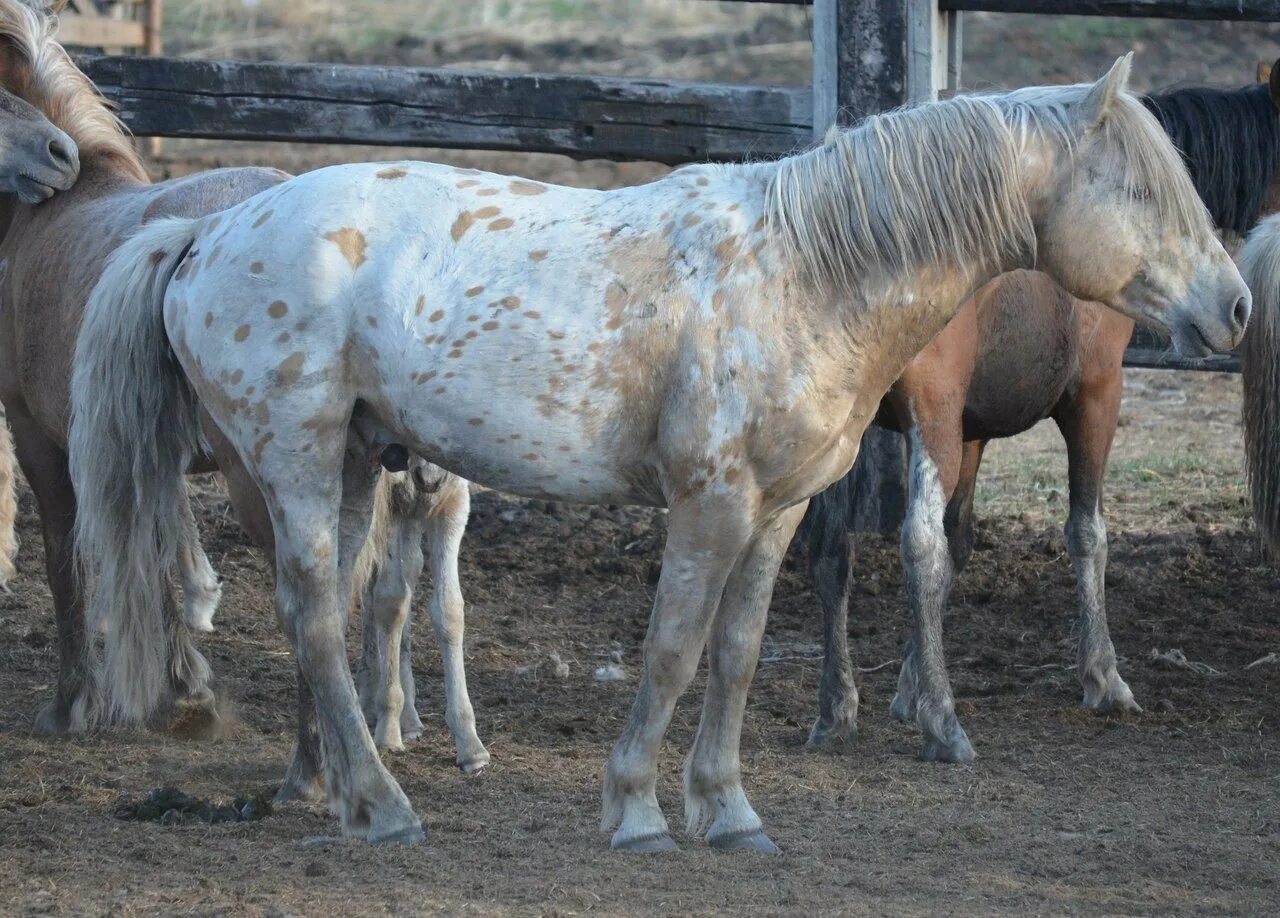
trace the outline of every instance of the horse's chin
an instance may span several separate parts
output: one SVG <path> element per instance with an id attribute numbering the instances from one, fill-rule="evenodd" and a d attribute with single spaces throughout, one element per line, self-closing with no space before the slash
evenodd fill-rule
<path id="1" fill-rule="evenodd" d="M 28 205 L 39 204 L 53 196 L 57 190 L 53 186 L 45 184 L 29 176 L 19 175 L 15 177 L 13 190 L 21 202 Z"/>

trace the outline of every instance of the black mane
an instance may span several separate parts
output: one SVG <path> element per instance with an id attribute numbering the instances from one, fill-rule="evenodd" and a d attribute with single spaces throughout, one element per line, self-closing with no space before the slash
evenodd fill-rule
<path id="1" fill-rule="evenodd" d="M 1280 114 L 1272 102 L 1266 84 L 1233 90 L 1199 87 L 1179 89 L 1145 97 L 1143 101 L 1160 122 L 1186 161 L 1195 186 L 1218 228 L 1244 235 L 1258 220 L 1269 187 L 1280 169 Z"/>

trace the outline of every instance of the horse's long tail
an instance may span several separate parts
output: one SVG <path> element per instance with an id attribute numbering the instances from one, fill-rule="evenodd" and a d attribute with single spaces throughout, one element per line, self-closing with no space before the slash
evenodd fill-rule
<path id="1" fill-rule="evenodd" d="M 1241 256 L 1241 271 L 1253 294 L 1253 313 L 1242 347 L 1243 379 L 1243 419 L 1245 432 L 1246 468 L 1255 522 L 1264 547 L 1273 558 L 1280 558 L 1280 216 L 1261 222 L 1248 237 Z"/>
<path id="2" fill-rule="evenodd" d="M 115 252 L 90 296 L 76 349 L 71 389 L 72 419 L 69 443 L 70 470 L 77 494 L 76 546 L 82 578 L 91 598 L 87 606 L 90 634 L 105 624 L 105 652 L 102 662 L 99 720 L 134 723 L 150 717 L 167 693 L 169 660 L 208 673 L 208 665 L 189 644 L 180 621 L 166 622 L 171 575 L 182 530 L 181 506 L 186 471 L 199 445 L 199 424 L 195 397 L 171 349 L 164 326 L 163 305 L 167 284 L 194 240 L 197 220 L 170 219 L 146 226 Z"/>
<path id="3" fill-rule="evenodd" d="M 14 442 L 2 406 L 0 406 L 0 589 L 8 591 L 8 581 L 16 575 L 17 570 L 15 561 L 18 549 L 16 483 L 16 458 Z"/>

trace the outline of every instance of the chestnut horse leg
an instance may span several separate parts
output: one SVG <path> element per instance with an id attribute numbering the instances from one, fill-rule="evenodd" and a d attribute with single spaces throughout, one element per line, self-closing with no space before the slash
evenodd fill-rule
<path id="1" fill-rule="evenodd" d="M 1103 510 L 1102 490 L 1108 457 L 1117 424 L 1123 380 L 1118 355 L 1112 366 L 1085 375 L 1074 398 L 1066 399 L 1054 416 L 1068 449 L 1070 514 L 1066 526 L 1066 545 L 1075 571 L 1080 612 L 1078 654 L 1078 675 L 1083 688 L 1083 703 L 1086 709 L 1140 711 L 1131 691 L 1118 672 L 1115 651 L 1109 634 L 1105 606 L 1105 574 L 1108 546 Z"/>
<path id="2" fill-rule="evenodd" d="M 972 553 L 974 538 L 973 504 L 976 491 L 976 480 L 987 440 L 967 441 L 963 444 L 958 482 L 946 509 L 944 524 L 955 572 L 959 574 L 965 567 Z"/>

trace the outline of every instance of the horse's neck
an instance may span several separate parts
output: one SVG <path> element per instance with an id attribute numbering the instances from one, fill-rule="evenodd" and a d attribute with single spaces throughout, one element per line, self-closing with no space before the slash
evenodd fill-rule
<path id="1" fill-rule="evenodd" d="M 19 234 L 40 221 L 115 193 L 124 188 L 136 187 L 142 183 L 111 154 L 100 154 L 86 157 L 82 162 L 80 174 L 72 188 L 39 205 L 25 205 L 12 195 L 0 195 L 0 241 L 12 244 L 11 234 Z"/>

